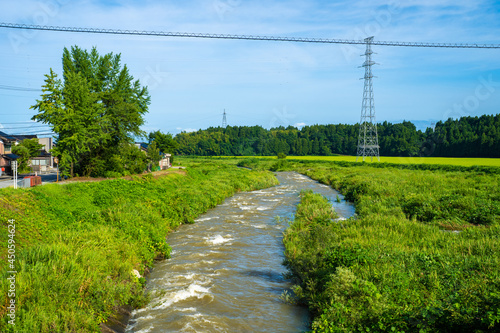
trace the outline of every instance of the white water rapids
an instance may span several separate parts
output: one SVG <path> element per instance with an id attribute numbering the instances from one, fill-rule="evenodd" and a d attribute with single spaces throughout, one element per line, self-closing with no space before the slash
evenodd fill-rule
<path id="1" fill-rule="evenodd" d="M 281 185 L 267 189 L 237 194 L 198 218 L 195 224 L 184 225 L 168 236 L 167 241 L 173 249 L 172 258 L 158 263 L 148 277 L 147 289 L 154 294 L 149 306 L 134 311 L 125 332 L 145 333 L 162 332 L 302 332 L 309 328 L 307 309 L 282 302 L 279 297 L 285 289 L 291 288 L 290 282 L 283 278 L 286 269 L 282 264 L 284 257 L 283 253 L 282 234 L 287 225 L 276 216 L 291 218 L 299 201 L 299 191 L 309 189 L 327 196 L 342 219 L 354 215 L 354 206 L 344 201 L 336 202 L 337 192 L 300 174 L 288 172 L 276 173 Z"/>

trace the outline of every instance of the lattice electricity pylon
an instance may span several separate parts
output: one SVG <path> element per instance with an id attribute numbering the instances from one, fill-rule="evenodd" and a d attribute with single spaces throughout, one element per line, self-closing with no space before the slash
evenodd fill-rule
<path id="1" fill-rule="evenodd" d="M 224 110 L 222 124 L 222 128 L 226 128 L 227 126 L 226 112 L 224 108 Z"/>
<path id="2" fill-rule="evenodd" d="M 361 155 L 364 161 L 367 156 L 371 157 L 372 162 L 374 155 L 380 161 L 377 129 L 376 125 L 374 101 L 373 86 L 372 78 L 374 77 L 372 73 L 372 66 L 377 63 L 371 60 L 373 52 L 371 48 L 374 37 L 369 37 L 364 40 L 366 44 L 365 61 L 361 67 L 365 67 L 364 84 L 364 88 L 361 113 L 360 128 L 356 162 Z"/>

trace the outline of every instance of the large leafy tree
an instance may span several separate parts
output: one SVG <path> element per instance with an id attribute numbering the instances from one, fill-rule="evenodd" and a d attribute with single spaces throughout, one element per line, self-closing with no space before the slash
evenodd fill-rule
<path id="1" fill-rule="evenodd" d="M 176 142 L 171 133 L 163 133 L 160 131 L 153 131 L 155 132 L 150 132 L 148 137 L 149 141 L 149 145 L 155 142 L 159 150 L 163 153 L 175 154 L 174 153 L 176 149 L 177 149 L 179 145 L 177 141 Z"/>
<path id="2" fill-rule="evenodd" d="M 31 119 L 51 125 L 52 129 L 56 134 L 56 146 L 52 152 L 60 158 L 60 166 L 62 173 L 71 176 L 75 174 L 97 176 L 104 175 L 109 172 L 118 172 L 116 162 L 118 160 L 122 161 L 124 148 L 128 151 L 127 156 L 135 156 L 128 150 L 135 137 L 146 135 L 140 128 L 144 123 L 144 115 L 148 110 L 150 97 L 146 87 L 141 87 L 140 82 L 131 76 L 126 65 L 122 66 L 120 54 L 111 53 L 101 56 L 95 47 L 89 52 L 74 45 L 70 51 L 65 47 L 62 58 L 63 68 L 62 80 L 51 70 L 46 76 L 42 97 L 31 107 L 39 112 Z"/>

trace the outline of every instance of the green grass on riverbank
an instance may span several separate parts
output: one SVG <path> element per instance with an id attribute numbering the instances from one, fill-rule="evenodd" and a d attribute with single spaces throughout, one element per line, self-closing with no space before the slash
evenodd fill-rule
<path id="1" fill-rule="evenodd" d="M 271 173 L 250 171 L 232 166 L 206 162 L 202 164 L 188 163 L 187 174 L 173 174 L 155 179 L 149 174 L 132 180 L 118 179 L 95 182 L 84 182 L 61 185 L 56 184 L 28 189 L 0 189 L 0 222 L 2 226 L 0 257 L 0 332 L 100 332 L 99 325 L 115 312 L 119 306 L 127 305 L 138 306 L 145 302 L 143 291 L 144 278 L 139 279 L 131 273 L 136 268 L 142 275 L 156 257 L 168 257 L 170 248 L 165 241 L 167 233 L 181 224 L 193 222 L 196 217 L 238 191 L 246 191 L 275 185 L 276 180 Z M 14 238 L 15 242 L 16 297 L 15 326 L 8 324 L 8 305 L 11 299 L 8 295 L 10 270 L 7 259 L 8 219 L 13 219 L 16 231 Z"/>
<path id="2" fill-rule="evenodd" d="M 358 218 L 333 223 L 330 216 L 320 213 L 325 210 L 310 208 L 324 206 L 326 202 L 320 197 L 303 197 L 299 211 L 317 213 L 314 219 L 307 223 L 308 214 L 297 215 L 284 237 L 287 261 L 296 283 L 295 291 L 300 300 L 310 308 L 313 318 L 313 332 L 499 332 L 500 325 L 500 175 L 495 172 L 456 169 L 450 172 L 447 168 L 432 170 L 408 170 L 392 167 L 381 168 L 368 165 L 356 166 L 331 163 L 269 161 L 265 166 L 280 170 L 295 170 L 340 190 L 350 200 L 356 203 Z M 458 228 L 461 232 L 449 232 Z"/>

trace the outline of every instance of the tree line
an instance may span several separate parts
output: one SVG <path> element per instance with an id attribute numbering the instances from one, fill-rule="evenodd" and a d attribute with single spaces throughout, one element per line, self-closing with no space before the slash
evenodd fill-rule
<path id="1" fill-rule="evenodd" d="M 306 126 L 300 129 L 292 126 L 274 128 L 267 130 L 260 126 L 241 126 L 213 127 L 195 132 L 177 134 L 174 139 L 179 144 L 175 152 L 180 155 L 221 156 L 251 156 L 255 155 L 268 156 L 282 154 L 297 156 L 312 155 L 326 156 L 335 154 L 348 155 L 356 155 L 359 131 L 359 125 L 337 124 L 335 125 L 318 125 Z M 500 114 L 477 117 L 463 117 L 456 120 L 450 119 L 436 123 L 435 128 L 428 128 L 424 131 L 418 130 L 414 124 L 408 121 L 395 124 L 386 121 L 377 125 L 381 155 L 410 157 L 418 156 L 453 157 L 500 157 Z"/>

